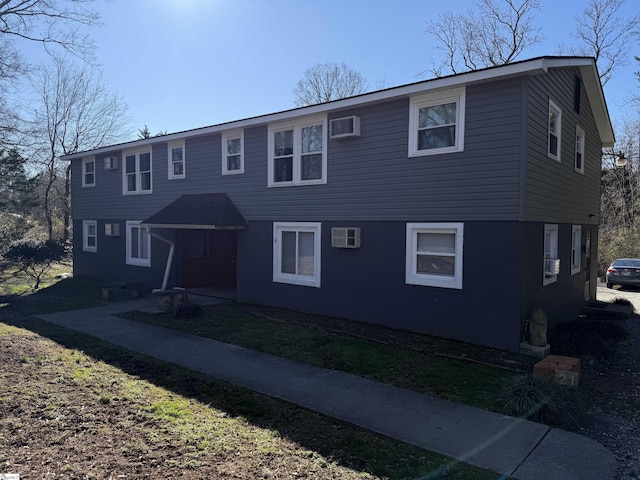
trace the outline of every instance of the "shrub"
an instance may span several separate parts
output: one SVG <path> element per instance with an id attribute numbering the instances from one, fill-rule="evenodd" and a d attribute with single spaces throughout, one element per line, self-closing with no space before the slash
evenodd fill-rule
<path id="1" fill-rule="evenodd" d="M 606 360 L 612 357 L 614 350 L 613 342 L 620 341 L 628 336 L 628 332 L 617 323 L 609 322 L 568 322 L 558 324 L 551 338 L 551 344 L 555 353 L 562 355 L 573 356 L 580 356 L 587 355 Z"/>
<path id="2" fill-rule="evenodd" d="M 66 254 L 65 246 L 58 242 L 51 240 L 44 241 L 33 239 L 25 239 L 13 243 L 3 257 L 19 266 L 19 268 L 35 281 L 34 290 L 38 289 L 41 281 L 44 276 L 51 268 L 54 262 L 60 261 Z"/>
<path id="3" fill-rule="evenodd" d="M 175 307 L 174 312 L 174 318 L 178 319 L 179 318 L 186 319 L 199 317 L 202 313 L 202 309 L 201 309 L 200 305 L 188 303 Z"/>
<path id="4" fill-rule="evenodd" d="M 539 380 L 529 375 L 519 375 L 510 379 L 496 398 L 497 409 L 500 413 L 570 430 L 577 430 L 580 426 L 583 414 L 582 401 L 578 392 L 554 383 Z"/>

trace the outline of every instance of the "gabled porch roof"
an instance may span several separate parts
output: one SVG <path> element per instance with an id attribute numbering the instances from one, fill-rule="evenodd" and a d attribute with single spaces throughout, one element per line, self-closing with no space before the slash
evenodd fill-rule
<path id="1" fill-rule="evenodd" d="M 244 229 L 248 226 L 246 221 L 229 198 L 226 193 L 209 193 L 207 194 L 191 194 L 183 195 L 145 220 L 140 223 L 144 226 L 155 228 L 188 229 Z"/>

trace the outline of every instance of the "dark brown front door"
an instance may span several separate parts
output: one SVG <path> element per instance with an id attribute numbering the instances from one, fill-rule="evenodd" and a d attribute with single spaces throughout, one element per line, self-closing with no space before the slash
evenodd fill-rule
<path id="1" fill-rule="evenodd" d="M 182 280 L 183 286 L 189 288 L 211 286 L 229 288 L 236 288 L 236 265 L 237 247 L 235 230 L 184 230 L 182 236 L 181 250 L 182 268 Z"/>

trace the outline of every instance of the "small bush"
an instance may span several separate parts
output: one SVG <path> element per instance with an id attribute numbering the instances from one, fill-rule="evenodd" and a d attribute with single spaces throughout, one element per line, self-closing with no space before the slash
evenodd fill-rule
<path id="1" fill-rule="evenodd" d="M 184 319 L 195 318 L 199 317 L 202 313 L 202 309 L 201 309 L 200 305 L 187 303 L 182 305 L 178 306 L 174 309 L 174 318 L 178 319 L 179 318 Z"/>
<path id="2" fill-rule="evenodd" d="M 577 430 L 580 426 L 583 414 L 582 402 L 578 392 L 554 383 L 542 381 L 528 375 L 519 375 L 510 379 L 496 399 L 496 404 L 498 411 L 507 415 L 518 417 L 545 424 L 570 430 Z"/>
<path id="3" fill-rule="evenodd" d="M 568 322 L 557 325 L 551 339 L 551 344 L 555 353 L 560 355 L 573 356 L 583 356 L 587 355 L 606 360 L 611 358 L 614 351 L 614 347 L 613 343 L 622 340 L 628 336 L 628 332 L 618 324 L 611 322 Z"/>
<path id="4" fill-rule="evenodd" d="M 64 258 L 67 253 L 64 245 L 58 242 L 51 240 L 44 241 L 33 239 L 27 239 L 18 241 L 13 243 L 3 257 L 15 264 L 30 277 L 35 281 L 34 290 L 38 289 L 42 280 L 54 263 Z"/>

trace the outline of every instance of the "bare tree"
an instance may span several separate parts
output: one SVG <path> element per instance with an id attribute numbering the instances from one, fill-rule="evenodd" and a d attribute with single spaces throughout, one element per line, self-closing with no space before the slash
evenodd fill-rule
<path id="1" fill-rule="evenodd" d="M 438 76 L 511 63 L 527 48 L 542 41 L 543 37 L 540 29 L 534 26 L 533 21 L 534 12 L 540 8 L 539 0 L 478 0 L 475 8 L 461 14 L 456 14 L 449 11 L 439 17 L 437 21 L 428 21 L 426 31 L 437 39 L 437 49 L 444 51 L 444 60 L 431 69 L 420 72 L 421 77 L 428 72 Z"/>
<path id="2" fill-rule="evenodd" d="M 598 66 L 601 83 L 605 85 L 610 79 L 618 68 L 629 64 L 630 48 L 636 45 L 639 38 L 640 28 L 640 14 L 630 16 L 623 14 L 622 9 L 626 0 L 590 0 L 582 15 L 576 18 L 576 31 L 572 36 L 579 44 L 572 46 L 560 45 L 559 50 L 561 54 L 568 53 L 573 55 L 594 57 Z"/>
<path id="3" fill-rule="evenodd" d="M 100 72 L 86 64 L 80 67 L 76 66 L 67 59 L 54 56 L 51 65 L 43 65 L 38 68 L 32 83 L 39 98 L 39 104 L 34 112 L 32 121 L 35 131 L 40 132 L 34 154 L 42 166 L 44 186 L 43 201 L 49 239 L 54 238 L 54 214 L 52 196 L 60 196 L 64 200 L 62 241 L 68 240 L 70 220 L 70 192 L 71 172 L 69 163 L 60 161 L 60 156 L 86 150 L 90 150 L 119 141 L 127 130 L 130 121 L 126 115 L 127 106 L 120 98 L 110 93 L 107 85 Z M 62 190 L 57 185 L 57 179 L 64 179 Z"/>
<path id="4" fill-rule="evenodd" d="M 15 87 L 13 83 L 31 69 L 20 52 L 23 42 L 36 42 L 41 44 L 48 50 L 58 47 L 65 51 L 85 60 L 92 60 L 93 44 L 86 35 L 81 33 L 81 27 L 90 27 L 99 24 L 99 15 L 89 9 L 88 4 L 93 0 L 0 0 L 0 145 L 15 145 L 14 137 L 22 120 L 19 116 L 17 106 L 7 100 L 15 95 L 10 90 Z"/>
<path id="5" fill-rule="evenodd" d="M 365 79 L 360 73 L 350 68 L 344 63 L 329 63 L 325 64 L 317 64 L 305 71 L 304 76 L 297 84 L 293 91 L 296 105 L 301 106 L 311 105 L 356 95 L 366 92 L 368 87 Z"/>

